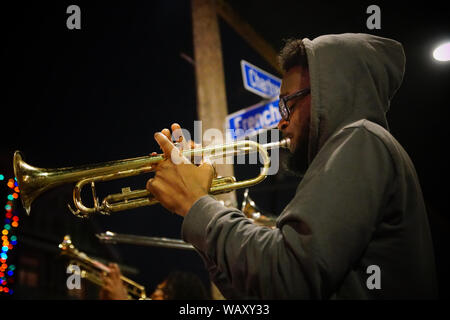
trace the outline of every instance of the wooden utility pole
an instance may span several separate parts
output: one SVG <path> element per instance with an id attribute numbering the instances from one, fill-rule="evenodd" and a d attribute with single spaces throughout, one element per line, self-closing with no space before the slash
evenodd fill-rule
<path id="1" fill-rule="evenodd" d="M 228 113 L 226 97 L 224 71 L 220 36 L 214 0 L 192 0 L 192 13 L 193 35 L 194 53 L 197 94 L 197 109 L 199 120 L 202 120 L 202 132 L 212 128 L 220 130 L 225 138 L 224 123 L 226 117 Z M 229 193 L 216 196 L 217 200 L 222 200 L 226 206 L 237 207 L 235 191 Z M 233 175 L 233 166 L 230 164 L 223 164 L 215 166 L 219 176 L 228 176 Z M 215 285 L 211 282 L 211 294 L 213 299 L 218 300 L 224 299 L 222 295 Z"/>
<path id="2" fill-rule="evenodd" d="M 277 54 L 276 50 L 261 36 L 253 29 L 253 27 L 242 18 L 234 11 L 230 5 L 225 2 L 225 0 L 217 0 L 216 7 L 217 14 L 232 28 L 258 53 L 281 75 L 282 71 L 278 63 Z"/>
<path id="3" fill-rule="evenodd" d="M 251 26 L 238 16 L 224 0 L 191 0 L 195 70 L 197 87 L 197 110 L 199 119 L 202 123 L 203 132 L 212 128 L 220 130 L 225 140 L 224 123 L 225 119 L 228 114 L 222 52 L 218 19 L 217 15 L 221 16 L 240 36 L 273 67 L 282 74 L 277 62 L 275 50 L 260 36 L 255 32 Z M 237 207 L 235 191 L 215 197 L 224 202 L 226 206 Z M 234 176 L 232 164 L 223 164 L 216 167 L 217 173 L 221 176 Z M 212 299 L 224 299 L 217 288 L 212 283 Z"/>
<path id="4" fill-rule="evenodd" d="M 209 129 L 217 129 L 221 131 L 225 143 L 224 121 L 228 114 L 222 53 L 220 35 L 218 22 L 214 0 L 192 0 L 192 12 L 193 32 L 194 54 L 197 91 L 197 109 L 199 120 L 201 120 L 203 132 Z M 237 205 L 235 191 L 229 193 L 217 196 L 218 199 L 224 201 L 225 205 L 236 207 Z M 221 164 L 216 166 L 217 173 L 221 176 L 234 176 L 232 164 Z"/>

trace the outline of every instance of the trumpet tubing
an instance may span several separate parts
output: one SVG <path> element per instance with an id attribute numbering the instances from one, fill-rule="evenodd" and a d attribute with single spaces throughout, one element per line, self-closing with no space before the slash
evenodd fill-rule
<path id="1" fill-rule="evenodd" d="M 154 171 L 154 166 L 165 159 L 163 155 L 147 156 L 82 166 L 51 169 L 33 167 L 25 162 L 21 153 L 17 150 L 14 155 L 13 163 L 14 171 L 21 193 L 21 198 L 24 209 L 30 214 L 32 202 L 43 193 L 52 188 L 69 183 L 75 183 L 73 191 L 73 201 L 75 209 L 68 205 L 71 212 L 79 217 L 86 217 L 94 213 L 109 214 L 114 212 L 152 205 L 159 202 L 146 190 L 132 190 L 128 188 L 123 188 L 121 193 L 109 195 L 101 201 L 97 198 L 95 184 L 102 182 L 134 176 Z M 238 182 L 234 177 L 222 177 L 213 179 L 209 194 L 215 195 L 232 191 L 241 188 L 249 187 L 261 182 L 266 178 L 270 165 L 270 159 L 267 150 L 275 148 L 287 148 L 290 142 L 288 138 L 281 141 L 262 145 L 250 140 L 240 141 L 226 145 L 187 150 L 182 152 L 186 158 L 191 159 L 197 156 L 206 156 L 211 159 L 233 156 L 255 152 L 259 153 L 263 163 L 260 174 L 253 178 Z M 82 190 L 88 184 L 91 188 L 94 206 L 88 207 L 84 205 L 81 196 Z"/>

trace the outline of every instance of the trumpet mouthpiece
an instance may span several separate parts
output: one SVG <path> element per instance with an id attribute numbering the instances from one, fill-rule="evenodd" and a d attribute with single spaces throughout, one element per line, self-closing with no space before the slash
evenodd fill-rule
<path id="1" fill-rule="evenodd" d="M 285 148 L 289 148 L 290 146 L 291 141 L 290 138 L 285 138 L 280 141 L 280 146 Z"/>

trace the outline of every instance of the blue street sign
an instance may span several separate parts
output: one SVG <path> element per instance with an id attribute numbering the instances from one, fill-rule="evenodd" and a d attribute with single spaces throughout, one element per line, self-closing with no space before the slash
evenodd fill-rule
<path id="1" fill-rule="evenodd" d="M 281 79 L 272 75 L 265 71 L 255 66 L 244 60 L 241 60 L 241 67 L 244 87 L 248 90 L 264 98 L 269 99 L 276 97 L 279 95 L 281 84 Z"/>
<path id="2" fill-rule="evenodd" d="M 258 134 L 261 130 L 275 127 L 281 119 L 281 116 L 278 109 L 278 97 L 268 102 L 265 101 L 231 114 L 226 117 L 226 129 L 228 135 L 228 139 L 235 140 L 240 140 L 244 138 Z"/>

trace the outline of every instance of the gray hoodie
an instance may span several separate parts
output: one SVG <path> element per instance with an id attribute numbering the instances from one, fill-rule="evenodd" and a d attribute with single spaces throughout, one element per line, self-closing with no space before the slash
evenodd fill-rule
<path id="1" fill-rule="evenodd" d="M 385 114 L 389 108 L 390 102 L 401 83 L 404 75 L 405 57 L 401 44 L 393 40 L 365 34 L 323 35 L 313 40 L 304 39 L 308 59 L 311 85 L 311 118 L 309 144 L 309 166 L 292 199 L 277 219 L 277 228 L 271 229 L 254 225 L 239 210 L 225 207 L 211 196 L 204 196 L 196 202 L 185 217 L 182 228 L 182 239 L 193 244 L 201 255 L 213 280 L 226 298 L 301 299 L 424 299 L 437 297 L 433 249 L 424 201 L 416 172 L 406 152 L 389 132 Z"/>

